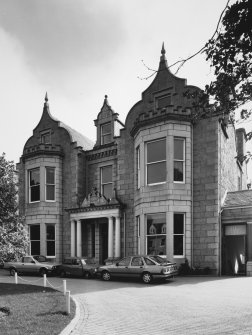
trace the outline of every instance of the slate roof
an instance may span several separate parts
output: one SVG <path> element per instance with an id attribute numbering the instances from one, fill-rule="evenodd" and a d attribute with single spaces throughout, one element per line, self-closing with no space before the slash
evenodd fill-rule
<path id="1" fill-rule="evenodd" d="M 60 121 L 59 122 L 59 126 L 67 130 L 71 137 L 72 141 L 73 142 L 77 142 L 77 145 L 82 147 L 84 151 L 85 150 L 89 150 L 93 149 L 94 145 L 94 142 L 88 138 L 70 127 L 64 123 Z"/>
<path id="2" fill-rule="evenodd" d="M 228 192 L 224 202 L 223 208 L 234 207 L 243 207 L 252 206 L 252 190 L 242 190 L 244 191 Z"/>

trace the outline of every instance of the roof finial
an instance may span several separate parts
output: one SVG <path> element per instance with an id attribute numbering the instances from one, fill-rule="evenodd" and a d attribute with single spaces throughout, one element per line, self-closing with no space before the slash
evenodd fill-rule
<path id="1" fill-rule="evenodd" d="M 166 52 L 164 46 L 164 41 L 162 44 L 161 54 L 164 56 Z"/>
<path id="2" fill-rule="evenodd" d="M 46 91 L 45 100 L 46 104 L 48 101 L 48 95 Z"/>

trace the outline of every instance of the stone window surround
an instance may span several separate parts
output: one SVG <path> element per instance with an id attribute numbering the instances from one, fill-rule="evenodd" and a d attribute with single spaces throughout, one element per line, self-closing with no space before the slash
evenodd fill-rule
<path id="1" fill-rule="evenodd" d="M 143 187 L 150 187 L 154 186 L 158 184 L 164 184 L 170 182 L 177 184 L 185 184 L 187 175 L 186 170 L 187 164 L 187 153 L 186 149 L 187 145 L 187 137 L 183 136 L 180 136 L 179 132 L 175 132 L 173 131 L 171 135 L 165 131 L 156 134 L 152 134 L 149 136 L 144 136 L 140 137 L 135 143 L 135 147 L 136 153 L 139 147 L 140 167 L 140 174 L 139 178 L 137 171 L 138 169 L 137 164 L 138 162 L 136 158 L 135 169 L 135 181 L 136 189 L 139 189 Z M 167 177 L 165 182 L 154 184 L 147 184 L 146 157 L 146 143 L 157 140 L 161 140 L 162 138 L 166 138 L 166 161 Z M 174 138 L 180 138 L 184 140 L 184 176 L 183 181 L 174 181 L 174 150 Z M 139 179 L 139 186 L 138 181 L 137 176 Z M 143 139 L 148 138 L 145 140 Z"/>
<path id="2" fill-rule="evenodd" d="M 26 181 L 26 185 L 29 186 L 25 189 L 27 190 L 26 197 L 26 203 L 31 204 L 38 203 L 42 201 L 49 202 L 56 202 L 56 193 L 57 173 L 57 168 L 54 163 L 50 165 L 47 161 L 46 165 L 38 164 L 33 164 L 26 169 L 26 175 L 27 177 Z M 35 170 L 39 169 L 40 174 L 40 200 L 36 201 L 30 201 L 30 171 Z M 53 200 L 46 200 L 46 167 L 54 168 L 55 170 L 55 199 Z M 44 186 L 45 187 L 41 187 L 43 184 Z"/>

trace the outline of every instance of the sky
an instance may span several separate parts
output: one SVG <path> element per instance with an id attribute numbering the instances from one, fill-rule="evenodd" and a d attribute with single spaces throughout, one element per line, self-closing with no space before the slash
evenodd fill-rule
<path id="1" fill-rule="evenodd" d="M 119 119 L 124 122 L 127 114 L 133 105 L 141 99 L 141 94 L 150 84 L 154 77 L 148 80 L 144 79 L 152 73 L 148 68 L 156 70 L 158 66 L 162 44 L 164 42 L 168 64 L 172 64 L 178 60 L 186 58 L 202 48 L 215 31 L 220 14 L 226 4 L 226 0 L 213 0 L 209 1 L 195 0 L 91 0 L 0 0 L 0 102 L 1 106 L 0 137 L 0 154 L 6 152 L 6 158 L 17 163 L 22 154 L 24 145 L 41 118 L 45 94 L 48 93 L 50 111 L 53 116 L 95 141 L 96 131 L 93 120 L 95 120 L 103 104 L 104 96 L 108 94 L 108 100 L 113 110 L 119 114 Z M 187 79 L 187 83 L 202 88 L 213 78 L 213 71 L 202 53 L 186 63 L 176 75 Z M 176 68 L 170 70 L 175 73 Z"/>

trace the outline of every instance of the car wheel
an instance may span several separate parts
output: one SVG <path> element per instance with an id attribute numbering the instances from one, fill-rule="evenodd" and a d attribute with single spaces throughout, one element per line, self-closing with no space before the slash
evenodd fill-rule
<path id="1" fill-rule="evenodd" d="M 15 268 L 11 268 L 10 271 L 10 276 L 15 276 L 16 271 L 17 272 Z"/>
<path id="2" fill-rule="evenodd" d="M 143 273 L 142 278 L 143 282 L 147 284 L 151 283 L 153 278 L 152 279 L 152 275 L 148 272 L 144 272 L 146 273 Z"/>
<path id="3" fill-rule="evenodd" d="M 109 272 L 107 271 L 103 271 L 102 274 L 102 279 L 105 281 L 109 281 L 111 278 L 111 276 Z"/>
<path id="4" fill-rule="evenodd" d="M 66 272 L 63 270 L 61 270 L 60 273 L 60 277 L 62 278 L 66 277 Z"/>
<path id="5" fill-rule="evenodd" d="M 40 276 L 42 276 L 43 278 L 44 274 L 47 274 L 47 270 L 45 268 L 41 268 L 39 272 Z"/>

